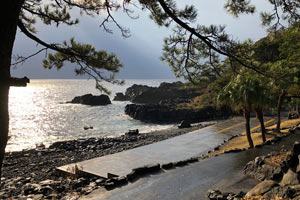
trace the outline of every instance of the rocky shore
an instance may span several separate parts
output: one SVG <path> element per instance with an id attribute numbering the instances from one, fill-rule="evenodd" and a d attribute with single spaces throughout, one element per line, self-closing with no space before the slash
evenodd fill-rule
<path id="1" fill-rule="evenodd" d="M 133 103 L 125 106 L 125 114 L 126 114 L 134 119 L 146 122 L 159 123 L 177 123 L 183 120 L 186 120 L 193 123 L 213 119 L 220 119 L 235 115 L 234 114 L 231 109 L 227 107 L 218 108 L 212 105 L 203 106 L 202 108 L 198 108 L 187 106 L 204 92 L 199 89 L 188 86 L 179 81 L 178 82 L 168 83 L 162 83 L 157 87 L 151 87 L 144 85 L 134 85 L 128 88 L 125 93 L 117 93 L 113 101 L 129 101 Z"/>
<path id="2" fill-rule="evenodd" d="M 175 127 L 165 130 L 148 133 L 135 135 L 131 134 L 113 138 L 92 138 L 58 142 L 50 145 L 47 149 L 43 144 L 34 149 L 26 150 L 19 152 L 15 152 L 7 153 L 3 167 L 3 175 L 1 181 L 0 199 L 25 199 L 29 198 L 34 199 L 75 199 L 83 194 L 87 194 L 96 189 L 110 184 L 105 180 L 93 178 L 63 177 L 56 172 L 56 167 L 114 153 L 153 143 L 186 133 L 209 125 L 214 123 L 206 123 L 202 124 L 194 124 L 191 128 L 179 129 Z"/>
<path id="3" fill-rule="evenodd" d="M 144 105 L 134 104 L 130 104 L 126 105 L 125 109 L 125 113 L 134 119 L 146 122 L 161 123 L 177 123 L 183 120 L 188 120 L 186 121 L 194 122 L 205 121 L 211 119 L 220 119 L 227 118 L 233 116 L 233 112 L 229 109 L 224 107 L 224 108 L 217 109 L 216 107 L 210 106 L 205 107 L 200 110 L 186 109 L 180 109 L 176 108 L 176 104 L 172 103 L 166 103 L 164 104 L 148 104 Z"/>

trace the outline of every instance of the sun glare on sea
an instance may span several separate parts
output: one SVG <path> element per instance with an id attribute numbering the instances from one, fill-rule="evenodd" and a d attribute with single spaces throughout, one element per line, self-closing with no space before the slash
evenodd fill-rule
<path id="1" fill-rule="evenodd" d="M 16 145 L 10 145 L 7 151 L 16 150 L 21 150 L 30 143 L 35 144 L 41 143 L 44 139 L 45 133 L 41 132 L 40 128 L 40 118 L 44 111 L 45 103 L 43 98 L 37 98 L 36 94 L 42 92 L 40 87 L 36 87 L 30 86 L 24 87 L 12 87 L 10 90 L 9 102 L 10 122 L 10 127 L 9 134 L 10 138 L 8 144 L 14 143 Z"/>

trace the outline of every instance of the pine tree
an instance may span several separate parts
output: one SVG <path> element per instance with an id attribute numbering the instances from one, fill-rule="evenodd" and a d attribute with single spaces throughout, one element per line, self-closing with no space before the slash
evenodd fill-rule
<path id="1" fill-rule="evenodd" d="M 115 54 L 109 54 L 104 51 L 98 51 L 92 45 L 76 42 L 74 38 L 71 38 L 70 41 L 65 41 L 61 43 L 48 43 L 40 39 L 36 33 L 35 23 L 38 18 L 46 25 L 54 25 L 59 26 L 62 24 L 70 26 L 80 23 L 78 19 L 73 19 L 70 13 L 70 9 L 77 9 L 82 14 L 92 16 L 96 16 L 100 13 L 107 13 L 107 16 L 100 25 L 107 31 L 112 32 L 106 27 L 106 23 L 113 22 L 120 30 L 124 37 L 128 37 L 129 33 L 128 29 L 124 28 L 117 23 L 111 13 L 122 6 L 114 1 L 88 0 L 11 0 L 1 2 L 0 11 L 0 35 L 1 39 L 0 46 L 0 140 L 0 175 L 5 152 L 5 148 L 7 143 L 9 127 L 9 116 L 8 107 L 9 87 L 14 86 L 26 85 L 29 78 L 20 79 L 11 77 L 10 71 L 12 66 L 24 62 L 31 57 L 44 51 L 52 50 L 57 53 L 49 53 L 47 58 L 43 62 L 44 67 L 50 69 L 54 67 L 60 69 L 67 62 L 74 63 L 77 65 L 75 72 L 79 75 L 87 74 L 96 80 L 96 88 L 108 94 L 108 90 L 102 86 L 101 81 L 105 81 L 113 83 L 122 83 L 121 81 L 115 80 L 114 75 L 118 72 L 122 65 Z M 34 54 L 27 57 L 18 57 L 15 63 L 11 63 L 12 51 L 14 45 L 17 29 L 23 34 L 43 47 Z M 125 3 L 123 6 L 124 11 L 130 12 Z"/>

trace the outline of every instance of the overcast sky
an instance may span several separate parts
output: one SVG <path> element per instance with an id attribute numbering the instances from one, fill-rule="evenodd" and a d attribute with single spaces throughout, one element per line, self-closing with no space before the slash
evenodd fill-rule
<path id="1" fill-rule="evenodd" d="M 93 18 L 85 16 L 80 18 L 80 24 L 75 26 L 70 27 L 62 26 L 58 28 L 54 27 L 46 26 L 40 23 L 37 24 L 38 33 L 38 37 L 48 42 L 60 42 L 73 37 L 78 41 L 85 43 L 89 43 L 95 46 L 97 50 L 105 50 L 116 54 L 124 65 L 117 77 L 124 79 L 166 79 L 175 78 L 167 64 L 159 60 L 162 53 L 163 39 L 171 33 L 169 29 L 158 27 L 149 17 L 149 13 L 144 11 L 136 10 L 136 14 L 140 16 L 135 21 L 122 13 L 116 13 L 115 17 L 118 22 L 131 30 L 131 37 L 126 39 L 122 38 L 120 32 L 112 26 L 110 27 L 115 30 L 113 34 L 106 33 L 99 26 L 103 18 L 99 17 Z M 257 11 L 255 15 L 243 16 L 237 19 L 226 13 L 223 7 L 224 0 L 192 0 L 178 1 L 178 6 L 182 7 L 186 4 L 194 4 L 198 11 L 198 19 L 197 23 L 205 25 L 215 24 L 226 25 L 226 30 L 237 39 L 242 40 L 250 38 L 254 40 L 264 37 L 266 33 L 260 22 L 258 15 L 260 10 L 269 10 L 267 1 L 257 0 L 252 1 L 257 5 Z M 45 56 L 45 52 L 30 59 L 23 64 L 12 70 L 12 75 L 18 77 L 27 76 L 32 79 L 37 78 L 79 78 L 74 75 L 74 66 L 68 64 L 59 71 L 42 69 L 42 60 Z M 40 48 L 36 43 L 27 38 L 22 33 L 18 32 L 14 48 L 14 54 L 24 56 L 32 54 Z"/>

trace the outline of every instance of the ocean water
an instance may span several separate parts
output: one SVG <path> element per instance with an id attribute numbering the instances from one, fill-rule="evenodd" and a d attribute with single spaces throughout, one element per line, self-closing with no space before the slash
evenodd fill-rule
<path id="1" fill-rule="evenodd" d="M 112 105 L 102 106 L 91 106 L 76 104 L 66 104 L 65 102 L 70 100 L 75 96 L 83 95 L 89 93 L 96 95 L 101 93 L 95 89 L 95 80 L 72 79 L 42 80 L 31 80 L 31 83 L 26 87 L 15 87 L 11 88 L 9 101 L 10 121 L 10 129 L 9 133 L 10 137 L 6 151 L 18 151 L 24 149 L 33 148 L 41 143 L 48 145 L 57 141 L 93 137 L 111 137 L 123 134 L 130 129 L 138 129 L 142 132 L 149 132 L 155 130 L 165 129 L 175 125 L 160 125 L 140 122 L 129 117 L 124 113 L 124 108 L 129 102 L 122 102 L 112 101 Z M 116 92 L 125 92 L 126 88 L 134 84 L 143 84 L 151 86 L 157 86 L 162 82 L 172 82 L 176 80 L 125 80 L 125 85 L 121 86 L 117 85 L 105 84 L 111 92 L 110 98 L 112 100 Z M 84 126 L 91 126 L 94 128 L 89 130 L 84 130 Z"/>

